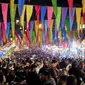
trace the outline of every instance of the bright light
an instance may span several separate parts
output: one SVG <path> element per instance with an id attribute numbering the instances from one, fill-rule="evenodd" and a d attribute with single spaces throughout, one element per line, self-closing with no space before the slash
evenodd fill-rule
<path id="1" fill-rule="evenodd" d="M 73 48 L 77 48 L 78 47 L 76 42 L 74 41 L 73 40 L 72 47 Z"/>
<path id="2" fill-rule="evenodd" d="M 19 21 L 20 20 L 16 20 L 17 24 Z"/>

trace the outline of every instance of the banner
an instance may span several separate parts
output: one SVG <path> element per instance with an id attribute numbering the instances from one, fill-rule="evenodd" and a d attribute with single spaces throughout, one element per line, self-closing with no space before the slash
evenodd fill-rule
<path id="1" fill-rule="evenodd" d="M 44 19 L 46 12 L 47 7 L 46 6 L 42 6 L 41 9 L 41 21 L 43 25 L 44 23 Z"/>
<path id="2" fill-rule="evenodd" d="M 9 21 L 7 24 L 6 34 L 6 38 L 9 39 L 10 27 L 10 26 L 11 25 Z"/>
<path id="3" fill-rule="evenodd" d="M 10 0 L 10 11 L 11 21 L 12 33 L 12 37 L 14 42 L 15 34 L 15 22 L 14 24 L 16 10 L 17 6 L 18 5 L 14 4 L 14 0 Z"/>
<path id="4" fill-rule="evenodd" d="M 67 12 L 68 8 L 67 7 L 63 7 L 62 10 L 62 28 L 63 28 L 65 24 L 65 20 L 67 15 Z"/>
<path id="5" fill-rule="evenodd" d="M 6 33 L 7 23 L 7 18 L 8 8 L 8 4 L 4 3 L 1 4 L 2 10 L 3 19 L 5 26 L 5 30 L 4 30 Z"/>
<path id="6" fill-rule="evenodd" d="M 57 15 L 57 0 L 52 0 L 52 3 L 54 12 L 55 18 Z"/>
<path id="7" fill-rule="evenodd" d="M 22 0 L 18 0 L 19 12 L 20 16 L 21 16 L 24 4 L 25 4 L 25 0 L 20 1 Z"/>
<path id="8" fill-rule="evenodd" d="M 73 8 L 72 15 L 69 10 L 69 14 L 70 26 L 70 31 L 72 31 L 72 27 L 73 25 L 75 12 L 76 8 Z"/>
<path id="9" fill-rule="evenodd" d="M 52 18 L 53 12 L 53 7 L 48 6 L 47 9 L 47 13 L 48 25 L 48 29 L 50 29 L 50 23 Z"/>
<path id="10" fill-rule="evenodd" d="M 39 23 L 40 17 L 40 10 L 41 6 L 37 6 L 37 4 L 35 7 L 37 20 Z"/>
<path id="11" fill-rule="evenodd" d="M 72 14 L 73 2 L 73 0 L 68 0 L 69 9 L 71 14 Z"/>
<path id="12" fill-rule="evenodd" d="M 33 6 L 26 5 L 26 14 L 27 22 L 29 22 L 33 12 Z"/>
<path id="13" fill-rule="evenodd" d="M 78 34 L 80 29 L 80 25 L 81 19 L 80 21 L 81 17 L 81 8 L 76 8 L 76 16 L 77 22 Z"/>
<path id="14" fill-rule="evenodd" d="M 61 7 L 57 7 L 57 14 L 56 18 L 57 28 L 57 32 L 59 30 L 61 17 Z"/>

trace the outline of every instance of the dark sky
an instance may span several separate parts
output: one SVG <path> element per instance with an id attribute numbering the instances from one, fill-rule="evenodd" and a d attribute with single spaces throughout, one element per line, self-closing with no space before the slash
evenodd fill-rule
<path id="1" fill-rule="evenodd" d="M 30 0 L 30 4 L 28 1 L 29 0 L 24 0 L 26 1 L 25 4 L 38 5 L 42 5 L 43 7 L 43 5 L 47 6 L 51 6 L 52 5 L 51 0 Z M 61 7 L 65 6 L 63 7 L 67 6 L 66 7 L 68 6 L 67 0 L 57 0 L 58 6 L 63 6 Z M 74 0 L 74 7 L 81 7 L 82 6 L 81 2 L 83 1 L 81 0 Z M 0 2 L 9 3 L 11 1 L 9 0 L 0 0 Z M 15 3 L 18 3 L 18 0 L 15 0 Z M 21 1 L 22 1 L 23 0 L 21 0 Z"/>

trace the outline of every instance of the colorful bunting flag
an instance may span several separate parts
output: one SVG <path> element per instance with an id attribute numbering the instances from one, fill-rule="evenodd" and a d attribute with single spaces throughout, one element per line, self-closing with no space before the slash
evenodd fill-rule
<path id="1" fill-rule="evenodd" d="M 54 14 L 56 18 L 57 15 L 57 0 L 52 0 L 53 10 L 54 8 Z"/>
<path id="2" fill-rule="evenodd" d="M 19 11 L 20 17 L 22 15 L 23 7 L 25 3 L 25 0 L 20 1 L 22 0 L 18 0 Z"/>
<path id="3" fill-rule="evenodd" d="M 48 24 L 48 29 L 50 29 L 50 23 L 52 18 L 53 12 L 53 7 L 48 6 L 47 8 L 47 12 Z"/>
<path id="4" fill-rule="evenodd" d="M 2 13 L 5 26 L 5 28 L 4 32 L 6 32 L 7 24 L 7 18 L 8 8 L 8 4 L 4 3 L 1 4 L 2 8 Z"/>
<path id="5" fill-rule="evenodd" d="M 49 35 L 50 42 L 52 43 L 52 34 L 53 24 L 54 20 L 51 20 L 50 24 Z"/>
<path id="6" fill-rule="evenodd" d="M 6 38 L 9 39 L 10 27 L 10 26 L 11 25 L 9 21 L 7 24 L 6 34 Z"/>
<path id="7" fill-rule="evenodd" d="M 23 39 L 22 44 L 26 43 L 25 42 L 25 41 L 24 28 L 25 22 L 24 22 L 25 10 L 26 6 L 24 4 L 23 8 L 22 13 L 20 17 L 20 21 L 22 29 L 22 33 Z"/>
<path id="8" fill-rule="evenodd" d="M 73 25 L 75 12 L 76 8 L 73 8 L 72 15 L 69 10 L 69 14 L 70 26 L 70 31 L 72 31 L 72 27 Z"/>
<path id="9" fill-rule="evenodd" d="M 15 22 L 15 15 L 17 6 L 18 5 L 14 4 L 14 0 L 10 0 L 10 12 L 11 18 L 11 22 L 12 34 L 13 42 L 15 41 L 14 37 L 15 39 L 15 25 L 14 20 Z"/>
<path id="10" fill-rule="evenodd" d="M 65 24 L 65 20 L 67 15 L 67 12 L 68 8 L 67 7 L 63 7 L 62 10 L 62 28 L 63 28 Z"/>
<path id="11" fill-rule="evenodd" d="M 29 5 L 31 6 L 27 5 L 26 6 L 26 14 L 27 22 L 29 22 L 33 12 L 33 6 Z"/>
<path id="12" fill-rule="evenodd" d="M 80 25 L 81 19 L 80 21 L 81 17 L 81 8 L 76 8 L 76 16 L 77 22 L 77 26 L 78 34 L 80 29 Z"/>
<path id="13" fill-rule="evenodd" d="M 41 9 L 41 21 L 44 25 L 44 19 L 46 11 L 47 6 L 46 8 L 46 6 L 42 6 Z"/>
<path id="14" fill-rule="evenodd" d="M 40 17 L 40 10 L 41 6 L 37 6 L 37 4 L 35 7 L 37 20 L 39 23 Z"/>
<path id="15" fill-rule="evenodd" d="M 30 21 L 30 35 L 32 38 L 32 33 L 34 26 L 34 21 Z"/>
<path id="16" fill-rule="evenodd" d="M 57 30 L 59 30 L 61 17 L 61 7 L 57 7 L 57 13 L 56 20 L 57 26 Z"/>
<path id="17" fill-rule="evenodd" d="M 73 2 L 73 0 L 68 0 L 69 9 L 71 14 L 72 14 Z"/>

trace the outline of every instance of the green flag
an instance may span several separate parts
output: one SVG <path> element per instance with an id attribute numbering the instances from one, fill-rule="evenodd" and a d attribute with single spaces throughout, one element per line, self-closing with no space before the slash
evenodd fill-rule
<path id="1" fill-rule="evenodd" d="M 67 35 L 70 36 L 70 26 L 69 21 L 69 17 L 67 17 L 65 21 L 65 23 L 67 30 Z"/>
<path id="2" fill-rule="evenodd" d="M 52 0 L 53 10 L 54 8 L 54 14 L 56 18 L 57 15 L 57 0 Z"/>
<path id="3" fill-rule="evenodd" d="M 57 13 L 56 20 L 57 26 L 57 30 L 59 30 L 61 17 L 61 7 L 57 7 Z"/>

